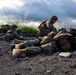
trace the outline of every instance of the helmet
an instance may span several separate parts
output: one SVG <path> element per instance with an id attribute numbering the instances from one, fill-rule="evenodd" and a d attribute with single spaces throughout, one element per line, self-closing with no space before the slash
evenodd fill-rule
<path id="1" fill-rule="evenodd" d="M 19 34 L 22 32 L 21 28 L 17 28 L 16 32 Z"/>
<path id="2" fill-rule="evenodd" d="M 13 24 L 11 27 L 13 30 L 13 28 L 17 28 L 17 25 Z"/>
<path id="3" fill-rule="evenodd" d="M 54 15 L 49 19 L 52 20 L 58 20 L 58 17 Z"/>

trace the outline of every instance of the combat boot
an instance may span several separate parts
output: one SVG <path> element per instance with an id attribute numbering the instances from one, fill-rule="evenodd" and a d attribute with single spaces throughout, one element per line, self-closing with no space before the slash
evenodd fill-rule
<path id="1" fill-rule="evenodd" d="M 20 54 L 25 53 L 26 55 L 26 49 L 13 49 L 12 56 L 14 58 L 18 57 Z"/>
<path id="2" fill-rule="evenodd" d="M 15 44 L 15 49 L 21 49 L 26 48 L 26 44 L 24 43 L 18 43 L 20 44 Z"/>
<path id="3" fill-rule="evenodd" d="M 21 43 L 21 41 L 17 39 L 15 39 L 12 41 L 11 48 L 12 49 L 16 48 L 15 47 L 15 44 L 17 44 Z"/>
<path id="4" fill-rule="evenodd" d="M 15 47 L 17 49 L 21 49 L 32 46 L 37 44 L 37 43 L 36 39 L 35 41 L 31 40 L 26 40 L 28 41 L 24 41 L 23 43 L 16 44 Z"/>
<path id="5" fill-rule="evenodd" d="M 33 47 L 29 47 L 22 49 L 13 49 L 12 56 L 14 58 L 15 58 L 24 53 L 25 53 L 26 56 L 26 54 L 29 55 L 33 55 L 41 53 L 42 51 L 40 47 L 36 47 L 32 46 Z"/>

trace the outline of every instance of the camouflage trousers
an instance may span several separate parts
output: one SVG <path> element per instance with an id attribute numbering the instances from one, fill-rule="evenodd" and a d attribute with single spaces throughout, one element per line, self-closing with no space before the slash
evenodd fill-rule
<path id="1" fill-rule="evenodd" d="M 37 46 L 34 46 L 26 47 L 26 53 L 29 54 L 39 54 L 40 53 L 47 54 L 51 55 L 52 54 L 58 50 L 57 45 L 55 41 L 50 41 L 49 43 L 39 46 L 35 47 Z"/>
<path id="2" fill-rule="evenodd" d="M 52 54 L 58 50 L 57 47 L 57 45 L 55 41 L 51 41 L 48 43 L 40 46 L 36 46 L 36 42 L 35 44 L 36 41 L 38 42 L 38 40 L 32 41 L 33 40 L 28 40 L 30 41 L 25 41 L 25 43 L 20 43 L 15 45 L 15 50 L 14 48 L 12 53 L 14 58 L 15 57 L 16 57 L 21 54 L 27 54 L 25 55 L 29 54 L 27 55 L 32 55 L 43 54 L 41 53 L 51 55 Z M 19 46 L 20 46 L 20 47 L 19 48 Z M 21 46 L 22 46 L 22 47 L 21 48 Z"/>
<path id="3" fill-rule="evenodd" d="M 26 47 L 26 54 L 29 55 L 36 55 L 42 53 L 42 49 L 39 47 L 32 46 L 30 47 Z"/>
<path id="4" fill-rule="evenodd" d="M 58 51 L 57 43 L 54 41 L 50 41 L 50 42 L 41 46 L 42 49 L 44 54 L 49 54 L 49 55 L 54 53 L 54 52 Z"/>
<path id="5" fill-rule="evenodd" d="M 39 46 L 41 41 L 41 39 L 37 39 L 33 40 L 28 40 L 24 41 L 25 47 L 35 46 Z"/>

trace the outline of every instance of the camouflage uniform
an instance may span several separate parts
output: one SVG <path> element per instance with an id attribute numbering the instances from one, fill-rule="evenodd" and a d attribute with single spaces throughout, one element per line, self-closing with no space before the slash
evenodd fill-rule
<path id="1" fill-rule="evenodd" d="M 50 32 L 45 38 L 45 36 L 42 38 L 41 38 L 34 40 L 30 40 L 23 42 L 25 43 L 16 44 L 15 46 L 15 50 L 14 48 L 12 53 L 14 58 L 15 57 L 16 57 L 22 53 L 29 54 L 37 54 L 42 53 L 47 54 L 51 54 L 57 51 L 67 51 L 71 49 L 73 47 L 75 47 L 74 49 L 76 49 L 76 43 L 76 38 L 72 37 L 72 33 L 71 35 L 70 33 L 65 30 L 67 29 L 61 29 L 57 32 L 59 33 L 54 32 Z"/>
<path id="2" fill-rule="evenodd" d="M 59 19 L 55 16 L 53 16 L 49 19 L 51 20 L 46 20 L 41 23 L 38 28 L 40 31 L 39 33 L 38 31 L 37 37 L 42 36 L 46 36 L 49 32 L 54 31 L 54 32 L 57 31 L 53 24 L 57 21 Z M 55 22 L 53 23 L 53 20 L 55 20 Z"/>
<path id="3" fill-rule="evenodd" d="M 56 42 L 57 42 L 59 51 L 67 51 L 71 50 L 71 51 L 76 49 L 76 29 L 70 28 L 64 28 L 60 29 L 57 33 L 53 38 Z"/>
<path id="4" fill-rule="evenodd" d="M 26 35 L 22 32 L 22 29 L 21 28 L 17 28 L 16 31 L 20 37 L 18 38 L 21 40 L 26 40 L 26 38 L 22 35 Z"/>
<path id="5" fill-rule="evenodd" d="M 51 24 L 50 25 L 49 21 L 45 21 L 47 22 L 43 23 L 44 28 L 40 30 L 40 33 L 39 31 L 37 35 L 40 36 L 45 36 L 52 31 L 57 31 L 55 27 Z"/>
<path id="6" fill-rule="evenodd" d="M 51 43 L 48 43 L 39 47 L 34 46 L 28 47 L 21 49 L 15 49 L 17 48 L 13 49 L 12 55 L 14 56 L 12 57 L 19 57 L 17 56 L 21 54 L 22 53 L 35 55 L 33 54 L 41 54 L 39 53 L 50 54 L 48 55 L 52 54 L 57 51 L 57 46 L 55 44 L 51 44 L 54 42 L 49 42 Z M 54 47 L 54 45 L 55 45 L 55 46 Z"/>
<path id="7" fill-rule="evenodd" d="M 72 35 L 65 29 L 60 29 L 58 32 L 53 38 L 57 43 L 59 47 L 59 50 L 63 51 L 67 51 L 71 49 L 71 45 L 69 41 L 68 42 L 68 38 L 72 37 Z"/>
<path id="8" fill-rule="evenodd" d="M 16 31 L 20 36 L 22 32 L 21 28 L 17 28 Z"/>
<path id="9" fill-rule="evenodd" d="M 19 39 L 20 39 L 20 38 L 19 34 L 15 31 L 11 30 L 8 30 L 5 36 L 5 38 L 9 38 L 11 40 L 15 39 L 13 38 Z"/>
<path id="10" fill-rule="evenodd" d="M 6 34 L 6 33 L 10 28 L 10 27 L 7 23 L 6 25 L 2 25 L 0 29 L 0 37 Z"/>
<path id="11" fill-rule="evenodd" d="M 68 28 L 68 31 L 72 36 L 68 38 L 69 43 L 71 44 L 71 48 L 73 49 L 70 50 L 76 50 L 76 29 L 72 28 Z"/>
<path id="12" fill-rule="evenodd" d="M 4 34 L 4 35 L 0 37 L 1 40 L 13 40 L 15 38 L 19 39 L 19 36 L 17 32 L 16 33 L 17 26 L 16 25 L 12 25 L 10 29 L 5 33 L 7 34 Z"/>
<path id="13" fill-rule="evenodd" d="M 1 28 L 2 28 L 2 32 L 5 33 L 10 29 L 10 27 L 7 23 L 6 25 L 2 25 Z"/>
<path id="14" fill-rule="evenodd" d="M 38 39 L 34 39 L 36 40 L 27 40 L 22 42 L 22 43 L 15 45 L 15 48 L 22 49 L 28 47 L 35 46 L 39 46 L 40 44 L 40 40 Z"/>
<path id="15" fill-rule="evenodd" d="M 40 43 L 42 39 L 38 38 L 40 39 L 33 40 L 29 40 L 22 43 L 18 44 L 15 45 L 15 50 L 14 48 L 12 53 L 14 58 L 15 57 L 16 57 L 22 53 L 29 54 L 34 54 L 32 55 L 42 53 L 47 54 L 51 54 L 57 51 L 57 46 L 55 41 L 54 40 L 49 42 L 45 44 L 40 45 Z"/>

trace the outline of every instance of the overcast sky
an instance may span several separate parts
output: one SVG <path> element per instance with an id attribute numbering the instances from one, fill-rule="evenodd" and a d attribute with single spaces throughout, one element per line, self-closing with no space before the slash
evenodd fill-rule
<path id="1" fill-rule="evenodd" d="M 67 23 L 65 24 L 75 25 L 76 23 L 76 0 L 0 0 L 0 12 L 1 14 L 12 15 L 17 15 L 21 17 L 22 18 L 32 19 L 38 21 L 36 20 L 40 21 L 48 19 L 53 15 L 59 16 L 57 17 L 59 18 L 58 22 Z"/>

